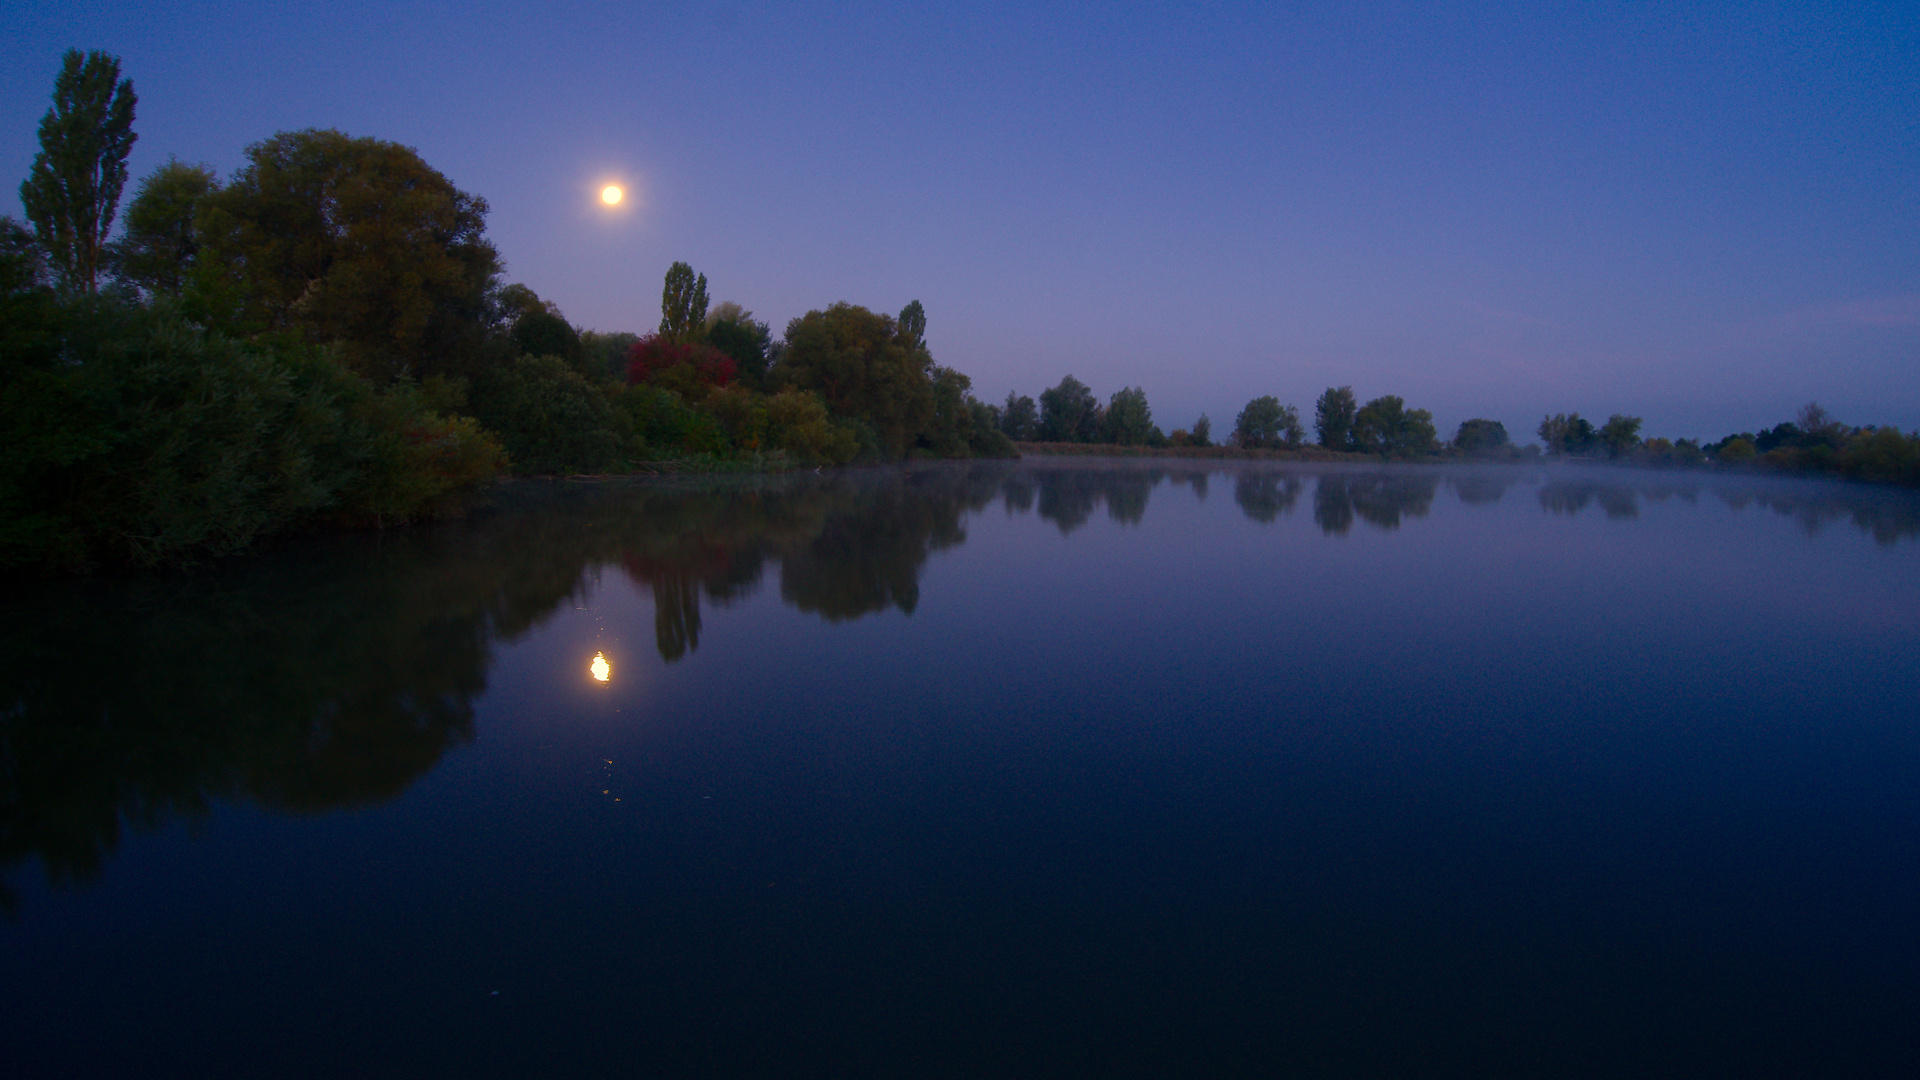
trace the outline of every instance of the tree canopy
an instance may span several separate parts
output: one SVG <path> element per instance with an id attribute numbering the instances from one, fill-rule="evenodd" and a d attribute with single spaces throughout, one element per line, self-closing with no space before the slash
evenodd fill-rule
<path id="1" fill-rule="evenodd" d="M 1461 423 L 1453 440 L 1455 448 L 1470 456 L 1489 456 L 1510 446 L 1509 435 L 1501 422 L 1487 419 L 1469 419 Z"/>
<path id="2" fill-rule="evenodd" d="M 706 339 L 709 345 L 733 359 L 740 379 L 749 387 L 759 389 L 764 387 L 773 350 L 772 334 L 767 323 L 753 319 L 752 312 L 731 301 L 718 304 L 706 320 Z"/>
<path id="3" fill-rule="evenodd" d="M 688 263 L 676 261 L 667 271 L 663 289 L 661 307 L 662 315 L 658 330 L 659 336 L 672 344 L 685 344 L 695 340 L 704 330 L 708 304 L 707 280 L 704 274 L 696 275 Z"/>
<path id="4" fill-rule="evenodd" d="M 773 376 L 777 384 L 819 394 L 831 412 L 870 425 L 882 450 L 889 456 L 901 457 L 933 419 L 934 399 L 930 370 L 933 361 L 924 346 L 911 346 L 893 318 L 844 302 L 793 319 L 786 328 L 784 352 Z"/>
<path id="5" fill-rule="evenodd" d="M 1356 412 L 1353 423 L 1352 434 L 1354 446 L 1363 452 L 1402 457 L 1429 453 L 1433 450 L 1436 433 L 1429 410 L 1405 408 L 1403 398 L 1388 394 L 1370 401 Z"/>
<path id="6" fill-rule="evenodd" d="M 215 173 L 209 166 L 185 164 L 171 159 L 141 181 L 127 209 L 124 237 L 114 245 L 115 270 L 120 279 L 150 294 L 179 295 L 200 245 L 195 220 L 200 208 L 218 185 Z"/>
<path id="7" fill-rule="evenodd" d="M 487 202 L 457 189 L 408 147 L 371 138 L 354 138 L 336 130 L 311 129 L 280 134 L 246 148 L 247 163 L 226 187 L 210 196 L 200 219 L 209 301 L 235 329 L 298 329 L 314 340 L 338 342 L 349 365 L 376 379 L 460 371 L 487 319 L 487 293 L 501 267 L 496 250 L 484 236 Z"/>
<path id="8" fill-rule="evenodd" d="M 1150 408 L 1144 390 L 1139 387 L 1121 389 L 1111 396 L 1105 417 L 1106 434 L 1108 441 L 1122 445 L 1144 445 L 1157 441 L 1158 432 L 1152 421 Z"/>
<path id="9" fill-rule="evenodd" d="M 1609 457 L 1618 458 L 1630 453 L 1641 441 L 1638 433 L 1642 423 L 1642 418 L 1613 414 L 1597 434 L 1598 441 L 1606 447 Z"/>
<path id="10" fill-rule="evenodd" d="M 1548 454 L 1560 455 L 1585 453 L 1591 450 L 1597 441 L 1598 434 L 1591 424 L 1576 412 L 1556 414 L 1544 418 L 1536 431 Z"/>
<path id="11" fill-rule="evenodd" d="M 106 240 L 127 176 L 126 159 L 137 137 L 131 129 L 137 100 L 130 80 L 120 79 L 119 59 L 95 50 L 85 54 L 69 49 L 65 55 L 53 90 L 53 105 L 41 121 L 38 134 L 41 148 L 19 193 L 23 209 L 62 284 L 70 290 L 90 293 L 95 290 Z"/>
<path id="12" fill-rule="evenodd" d="M 1039 435 L 1039 416 L 1036 404 L 1032 397 L 1009 391 L 1007 399 L 1000 412 L 999 421 L 1001 430 L 1009 439 L 1019 441 L 1031 441 Z"/>
<path id="13" fill-rule="evenodd" d="M 1048 441 L 1061 442 L 1096 442 L 1101 422 L 1100 408 L 1090 388 L 1071 375 L 1066 375 L 1057 386 L 1042 391 L 1039 402 L 1041 438 Z"/>
<path id="14" fill-rule="evenodd" d="M 1253 448 L 1297 447 L 1304 437 L 1297 413 L 1293 406 L 1281 404 L 1276 397 L 1268 395 L 1255 398 L 1249 402 L 1236 419 L 1233 441 L 1239 446 Z"/>
<path id="15" fill-rule="evenodd" d="M 1324 448 L 1336 450 L 1348 450 L 1352 443 L 1352 433 L 1356 412 L 1356 399 L 1351 385 L 1326 390 L 1317 401 L 1315 425 L 1319 443 Z"/>

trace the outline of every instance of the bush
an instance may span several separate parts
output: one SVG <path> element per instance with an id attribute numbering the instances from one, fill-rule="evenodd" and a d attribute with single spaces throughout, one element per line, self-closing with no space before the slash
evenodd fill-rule
<path id="1" fill-rule="evenodd" d="M 791 454 L 798 460 L 812 464 L 845 464 L 853 459 L 859 447 L 853 428 L 832 423 L 824 403 L 813 394 L 789 388 L 766 399 L 765 416 L 770 444 Z"/>
<path id="2" fill-rule="evenodd" d="M 737 385 L 712 389 L 700 403 L 699 410 L 713 419 L 734 449 L 744 453 L 756 453 L 764 448 L 767 423 L 767 398 Z"/>
<path id="3" fill-rule="evenodd" d="M 675 391 L 688 400 L 697 400 L 711 388 L 725 386 L 733 381 L 737 371 L 736 362 L 729 356 L 708 345 L 673 342 L 658 335 L 649 335 L 637 340 L 630 348 L 628 355 L 627 382 L 634 385 L 648 384 Z"/>
<path id="4" fill-rule="evenodd" d="M 475 383 L 472 394 L 473 414 L 502 442 L 517 472 L 598 472 L 609 468 L 618 457 L 622 442 L 612 406 L 606 394 L 557 356 L 524 357 L 487 373 Z"/>
<path id="5" fill-rule="evenodd" d="M 614 395 L 613 404 L 618 422 L 628 430 L 626 452 L 637 457 L 651 457 L 661 453 L 723 455 L 731 450 L 726 434 L 713 417 L 689 406 L 678 392 L 656 386 L 638 385 L 624 388 Z"/>
<path id="6" fill-rule="evenodd" d="M 986 457 L 1017 458 L 1019 454 L 1013 443 L 994 421 L 992 407 L 969 397 L 967 403 L 971 418 L 971 429 L 968 435 L 968 449 L 973 456 Z"/>
<path id="7" fill-rule="evenodd" d="M 240 342 L 200 330 L 166 308 L 149 310 L 84 299 L 61 312 L 59 363 L 47 365 L 24 353 L 9 357 L 0 395 L 0 420 L 11 434 L 0 453 L 0 564 L 71 570 L 99 560 L 178 564 L 239 551 L 259 539 L 322 516 L 345 514 L 392 522 L 436 512 L 501 465 L 499 446 L 470 423 L 443 420 L 428 412 L 411 386 L 380 393 L 338 364 L 330 352 L 303 345 Z"/>
<path id="8" fill-rule="evenodd" d="M 1920 434 L 1908 436 L 1891 427 L 1859 432 L 1848 442 L 1838 459 L 1838 466 L 1847 476 L 1870 481 L 1920 484 Z"/>
<path id="9" fill-rule="evenodd" d="M 1455 449 L 1469 457 L 1488 458 L 1509 455 L 1511 451 L 1511 440 L 1502 422 L 1488 419 L 1477 418 L 1462 421 L 1453 440 Z"/>
<path id="10" fill-rule="evenodd" d="M 367 441 L 369 451 L 356 479 L 342 493 L 338 513 L 345 521 L 381 525 L 449 516 L 464 507 L 463 494 L 508 468 L 508 454 L 497 438 L 471 417 L 438 415 L 427 407 L 425 394 L 403 383 L 382 393 L 367 392 L 351 412 Z"/>
<path id="11" fill-rule="evenodd" d="M 1743 437 L 1734 437 L 1724 442 L 1718 449 L 1717 458 L 1721 463 L 1729 465 L 1743 465 L 1751 462 L 1758 456 L 1758 451 L 1754 443 Z"/>

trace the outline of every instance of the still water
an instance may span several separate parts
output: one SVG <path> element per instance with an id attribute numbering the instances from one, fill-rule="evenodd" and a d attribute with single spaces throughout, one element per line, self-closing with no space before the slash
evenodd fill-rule
<path id="1" fill-rule="evenodd" d="M 1876 1074 L 1914 1060 L 1920 1031 L 1920 496 L 1835 483 L 1564 468 L 1352 470 L 1040 460 L 697 483 L 521 486 L 461 524 L 310 542 L 198 574 L 16 590 L 6 603 L 0 679 L 0 1073 L 10 1076 L 790 1076 Z"/>

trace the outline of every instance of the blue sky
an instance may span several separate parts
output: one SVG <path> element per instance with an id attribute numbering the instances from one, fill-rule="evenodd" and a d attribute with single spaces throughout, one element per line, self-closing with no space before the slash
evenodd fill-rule
<path id="1" fill-rule="evenodd" d="M 174 1 L 10 4 L 0 55 L 0 212 L 14 215 L 61 52 L 70 46 L 116 53 L 140 95 L 133 177 L 175 156 L 232 173 L 248 145 L 282 130 L 325 126 L 411 145 L 457 185 L 490 201 L 489 231 L 509 270 L 585 328 L 645 330 L 657 322 L 661 276 L 677 258 L 708 275 L 713 298 L 737 300 L 774 325 L 840 299 L 891 312 L 921 299 L 936 359 L 970 374 L 983 399 L 1037 392 L 1071 372 L 1101 394 L 1142 385 L 1163 428 L 1184 427 L 1203 410 L 1222 428 L 1251 396 L 1271 393 L 1303 410 L 1330 384 L 1431 409 L 1445 434 L 1468 416 L 1490 416 L 1524 439 L 1547 411 L 1642 415 L 1648 434 L 1707 437 L 1775 423 L 1815 398 L 1846 422 L 1920 425 L 1920 7 L 1858 4 L 870 4 L 320 3 L 299 7 Z M 606 214 L 592 196 L 610 178 L 635 190 L 628 211 Z"/>

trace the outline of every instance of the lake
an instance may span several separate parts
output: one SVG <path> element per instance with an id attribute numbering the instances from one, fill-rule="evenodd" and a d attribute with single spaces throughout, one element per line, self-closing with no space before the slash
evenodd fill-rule
<path id="1" fill-rule="evenodd" d="M 13 588 L 0 663 L 0 1058 L 7 1076 L 669 1076 L 1863 1075 L 1905 1070 L 1920 1044 L 1920 494 L 1809 480 L 1566 467 L 1326 468 L 1175 460 L 1034 459 L 706 481 L 516 485 L 468 522 L 310 540 L 199 572 Z"/>

